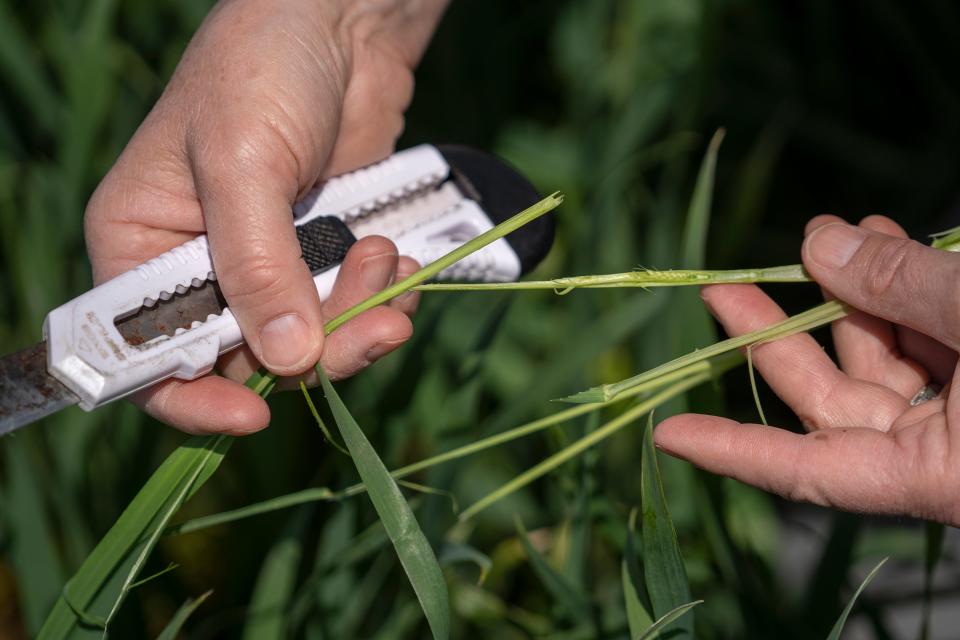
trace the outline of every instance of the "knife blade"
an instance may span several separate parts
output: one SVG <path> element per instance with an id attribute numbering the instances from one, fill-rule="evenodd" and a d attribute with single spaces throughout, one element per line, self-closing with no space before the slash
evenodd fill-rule
<path id="1" fill-rule="evenodd" d="M 79 397 L 47 372 L 47 353 L 45 341 L 0 359 L 0 436 L 79 402 Z"/>

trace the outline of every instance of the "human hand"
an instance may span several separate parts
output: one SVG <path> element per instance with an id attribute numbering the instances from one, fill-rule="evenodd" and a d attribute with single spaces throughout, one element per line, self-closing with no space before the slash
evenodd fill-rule
<path id="1" fill-rule="evenodd" d="M 808 223 L 803 250 L 804 266 L 829 296 L 835 296 L 861 310 L 833 323 L 832 330 L 841 372 L 810 335 L 802 334 L 754 347 L 752 361 L 776 393 L 799 416 L 809 433 L 803 435 L 757 424 L 740 424 L 724 418 L 689 414 L 669 418 L 655 429 L 655 441 L 662 450 L 712 472 L 731 477 L 785 497 L 851 511 L 919 517 L 958 526 L 960 517 L 960 385 L 957 380 L 957 351 L 960 346 L 960 255 L 934 249 L 908 239 L 900 226 L 885 217 L 871 216 L 854 227 L 833 216 L 821 216 Z M 781 309 L 755 285 L 717 285 L 703 289 L 703 299 L 730 335 L 742 335 L 786 318 Z M 939 396 L 914 407 L 910 401 L 928 383 L 944 387 Z"/>
<path id="2" fill-rule="evenodd" d="M 413 331 L 409 318 L 418 303 L 415 293 L 363 313 L 324 339 L 323 323 L 419 267 L 411 258 L 398 257 L 396 247 L 386 238 L 370 237 L 357 242 L 347 255 L 330 298 L 321 304 L 295 235 L 291 206 L 320 180 L 389 156 L 403 128 L 403 114 L 413 94 L 413 71 L 443 10 L 444 0 L 361 2 L 239 0 L 218 3 L 195 35 L 165 91 L 89 201 L 84 230 L 97 284 L 206 232 L 220 287 L 244 335 L 247 346 L 222 357 L 216 369 L 225 376 L 208 376 L 189 382 L 170 380 L 138 394 L 135 401 L 160 420 L 191 433 L 249 433 L 268 425 L 270 412 L 265 402 L 241 383 L 262 362 L 271 372 L 288 377 L 306 372 L 318 359 L 333 379 L 349 376 L 403 343 Z"/>

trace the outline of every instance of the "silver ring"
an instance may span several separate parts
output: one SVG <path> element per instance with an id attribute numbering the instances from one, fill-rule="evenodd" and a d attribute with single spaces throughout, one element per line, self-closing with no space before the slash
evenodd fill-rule
<path id="1" fill-rule="evenodd" d="M 910 401 L 910 406 L 917 406 L 935 398 L 939 395 L 941 388 L 939 385 L 931 384 L 926 384 L 920 389 Z"/>

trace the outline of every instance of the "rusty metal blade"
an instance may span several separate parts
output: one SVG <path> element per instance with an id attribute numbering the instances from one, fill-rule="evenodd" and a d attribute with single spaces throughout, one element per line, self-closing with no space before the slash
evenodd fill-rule
<path id="1" fill-rule="evenodd" d="M 0 435 L 3 435 L 78 402 L 78 397 L 47 373 L 46 343 L 42 342 L 19 352 L 0 358 Z"/>
<path id="2" fill-rule="evenodd" d="M 152 307 L 145 306 L 133 314 L 116 321 L 116 327 L 125 340 L 132 345 L 139 345 L 161 336 L 173 336 L 178 329 L 189 330 L 193 323 L 206 321 L 210 315 L 220 315 L 226 307 L 226 302 L 216 281 L 206 281 L 201 286 L 188 289 L 184 292 L 174 294 L 170 299 L 157 301 Z"/>

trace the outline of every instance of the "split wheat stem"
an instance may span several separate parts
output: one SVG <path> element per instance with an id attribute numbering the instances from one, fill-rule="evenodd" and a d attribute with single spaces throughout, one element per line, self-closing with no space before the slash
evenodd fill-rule
<path id="1" fill-rule="evenodd" d="M 414 287 L 418 291 L 487 291 L 510 290 L 553 290 L 561 294 L 580 288 L 647 288 L 685 286 L 699 286 L 711 284 L 736 283 L 800 283 L 813 282 L 801 264 L 764 268 L 727 270 L 639 270 L 620 273 L 567 277 L 550 280 L 495 283 L 430 283 Z"/>

